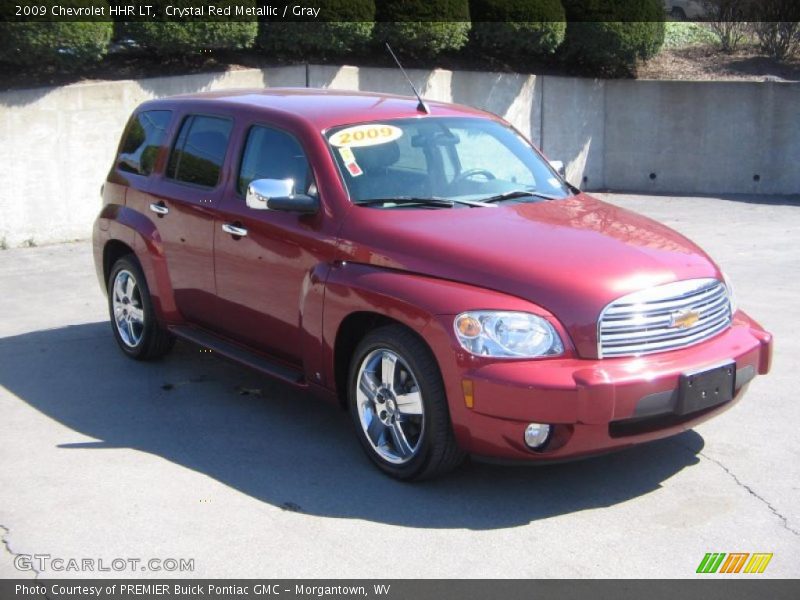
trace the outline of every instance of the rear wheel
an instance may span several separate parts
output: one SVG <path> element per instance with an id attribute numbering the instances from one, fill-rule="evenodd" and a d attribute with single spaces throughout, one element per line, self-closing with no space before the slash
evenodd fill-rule
<path id="1" fill-rule="evenodd" d="M 348 395 L 351 413 L 359 440 L 370 459 L 387 474 L 399 479 L 418 479 L 434 477 L 452 469 L 462 462 L 464 456 L 456 444 L 452 430 L 443 383 L 434 357 L 425 344 L 409 330 L 399 325 L 392 325 L 377 329 L 367 335 L 357 348 L 351 361 Z"/>
<path id="2" fill-rule="evenodd" d="M 144 274 L 135 258 L 130 254 L 117 260 L 112 267 L 108 283 L 108 303 L 112 329 L 118 345 L 126 355 L 138 360 L 150 360 L 160 358 L 170 351 L 174 344 L 174 337 L 158 323 L 152 307 L 152 303 Z"/>

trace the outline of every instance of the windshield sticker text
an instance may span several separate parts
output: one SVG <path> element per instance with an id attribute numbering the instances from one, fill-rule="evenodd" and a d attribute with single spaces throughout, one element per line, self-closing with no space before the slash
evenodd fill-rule
<path id="1" fill-rule="evenodd" d="M 400 138 L 403 134 L 401 129 L 392 125 L 382 124 L 366 124 L 346 128 L 332 135 L 329 139 L 330 144 L 335 147 L 364 147 L 378 145 L 390 142 Z"/>

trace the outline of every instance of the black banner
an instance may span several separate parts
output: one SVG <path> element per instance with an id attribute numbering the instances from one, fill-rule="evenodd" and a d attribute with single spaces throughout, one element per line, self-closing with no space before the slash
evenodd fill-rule
<path id="1" fill-rule="evenodd" d="M 302 599 L 322 598 L 326 599 L 379 598 L 393 600 L 411 599 L 416 600 L 583 600 L 676 600 L 738 600 L 747 599 L 794 600 L 800 596 L 800 581 L 762 579 L 757 575 L 742 579 L 730 579 L 712 575 L 694 580 L 436 580 L 278 580 L 272 579 L 170 580 L 72 579 L 50 580 L 0 580 L 0 600 L 192 600 L 264 600 L 269 598 Z"/>
<path id="2" fill-rule="evenodd" d="M 325 0 L 302 0 L 295 2 L 275 2 L 268 0 L 0 0 L 0 21 L 39 22 L 75 22 L 105 20 L 186 22 L 191 21 L 291 21 L 314 22 L 360 20 L 360 18 L 343 18 L 342 14 L 363 14 L 356 9 L 350 13 L 339 6 L 335 11 L 329 9 Z M 632 2 L 629 10 L 613 0 L 564 0 L 568 21 L 601 21 L 640 22 L 662 20 L 678 9 L 683 18 L 702 21 L 800 21 L 800 3 L 796 0 L 687 0 L 659 2 L 664 10 L 653 11 L 651 4 L 646 11 L 641 3 Z M 461 9 L 441 13 L 434 2 L 424 3 L 415 3 L 414 17 L 406 20 L 437 22 L 459 22 L 473 20 L 466 1 Z M 401 10 L 386 11 L 378 8 L 373 21 L 405 20 Z M 480 21 L 508 21 L 508 11 L 482 10 Z M 564 19 L 551 17 L 554 13 L 543 6 L 541 11 L 535 7 L 526 12 L 540 22 Z"/>

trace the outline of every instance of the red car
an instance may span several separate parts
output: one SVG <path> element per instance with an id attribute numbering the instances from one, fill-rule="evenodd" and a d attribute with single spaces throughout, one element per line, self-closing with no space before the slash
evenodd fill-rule
<path id="1" fill-rule="evenodd" d="M 658 223 L 590 197 L 571 187 L 527 140 L 499 117 L 466 107 L 387 95 L 313 90 L 273 89 L 202 94 L 145 102 L 133 114 L 104 187 L 104 205 L 94 227 L 94 255 L 99 279 L 107 293 L 113 332 L 123 352 L 135 359 L 155 359 L 168 352 L 177 336 L 348 407 L 365 453 L 386 473 L 401 479 L 430 477 L 456 467 L 467 454 L 497 460 L 539 462 L 586 456 L 676 434 L 731 407 L 754 377 L 770 370 L 771 336 L 734 304 L 731 287 L 715 263 L 692 242 Z"/>

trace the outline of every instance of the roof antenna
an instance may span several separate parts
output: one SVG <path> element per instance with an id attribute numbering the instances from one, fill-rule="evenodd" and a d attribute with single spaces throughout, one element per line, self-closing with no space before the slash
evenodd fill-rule
<path id="1" fill-rule="evenodd" d="M 387 49 L 408 82 L 418 100 L 417 110 L 430 115 L 430 108 L 427 106 L 411 80 L 402 66 L 399 60 L 391 48 L 388 42 L 385 44 Z"/>

